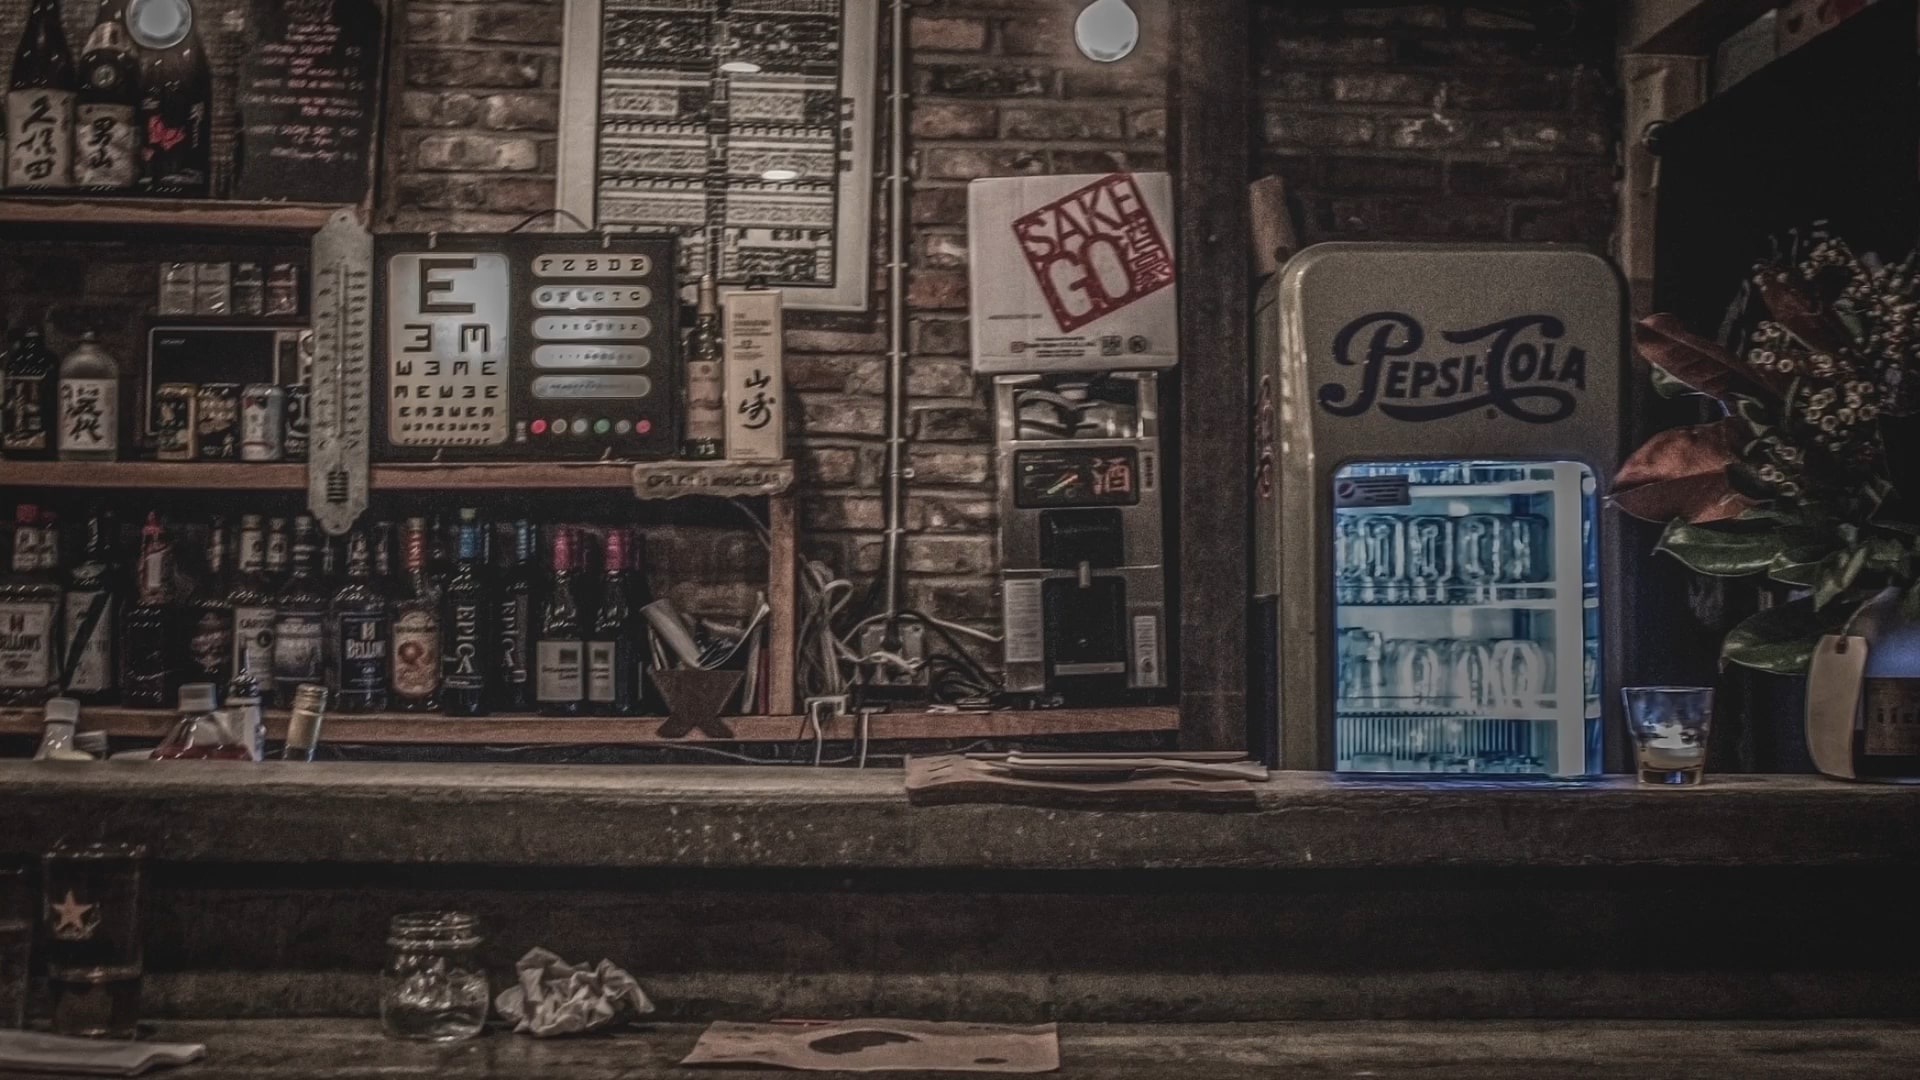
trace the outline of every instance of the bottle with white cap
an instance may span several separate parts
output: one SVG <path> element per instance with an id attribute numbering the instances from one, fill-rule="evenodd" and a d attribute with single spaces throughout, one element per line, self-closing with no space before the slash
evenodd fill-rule
<path id="1" fill-rule="evenodd" d="M 93 756 L 75 747 L 75 734 L 80 714 L 80 702 L 70 697 L 54 697 L 45 703 L 43 736 L 34 760 L 93 760 Z"/>

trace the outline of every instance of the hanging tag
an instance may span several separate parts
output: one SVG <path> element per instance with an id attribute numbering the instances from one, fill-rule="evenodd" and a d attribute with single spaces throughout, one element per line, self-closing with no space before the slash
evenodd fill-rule
<path id="1" fill-rule="evenodd" d="M 1805 735 L 1813 762 L 1821 773 L 1838 778 L 1853 779 L 1852 742 L 1869 646 L 1866 638 L 1850 635 L 1825 635 L 1819 642 L 1809 668 L 1805 717 Z"/>

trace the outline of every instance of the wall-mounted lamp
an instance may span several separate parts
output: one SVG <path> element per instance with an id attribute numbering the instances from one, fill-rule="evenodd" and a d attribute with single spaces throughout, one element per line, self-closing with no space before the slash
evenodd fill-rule
<path id="1" fill-rule="evenodd" d="M 1080 13 L 1074 24 L 1075 43 L 1088 59 L 1103 63 L 1116 62 L 1130 55 L 1138 45 L 1140 28 L 1138 16 L 1125 0 L 1093 0 Z"/>

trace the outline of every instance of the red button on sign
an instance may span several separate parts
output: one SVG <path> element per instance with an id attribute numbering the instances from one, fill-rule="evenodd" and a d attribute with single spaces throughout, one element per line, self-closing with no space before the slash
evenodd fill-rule
<path id="1" fill-rule="evenodd" d="M 638 419 L 635 424 L 635 431 L 640 434 L 646 434 L 651 431 L 652 426 L 650 421 L 645 419 Z"/>
<path id="2" fill-rule="evenodd" d="M 536 419 L 531 422 L 530 427 L 531 432 L 536 435 L 543 434 L 547 431 L 548 423 L 543 419 Z"/>

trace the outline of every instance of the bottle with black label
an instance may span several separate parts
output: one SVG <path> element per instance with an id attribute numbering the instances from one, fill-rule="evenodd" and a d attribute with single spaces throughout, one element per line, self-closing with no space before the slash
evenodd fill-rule
<path id="1" fill-rule="evenodd" d="M 638 644 L 643 629 L 637 612 L 630 604 L 628 580 L 627 531 L 623 526 L 610 526 L 606 532 L 601 593 L 586 643 L 587 669 L 587 708 L 593 713 L 607 715 L 630 715 L 638 710 L 641 669 Z"/>
<path id="2" fill-rule="evenodd" d="M 494 638 L 488 626 L 491 607 L 484 571 L 482 529 L 474 510 L 464 509 L 460 512 L 455 569 L 446 586 L 443 662 L 442 711 L 451 716 L 481 716 L 487 712 L 489 699 L 487 649 Z"/>
<path id="3" fill-rule="evenodd" d="M 70 571 L 64 600 L 63 639 L 68 681 L 65 694 L 86 704 L 110 704 L 118 699 L 117 647 L 125 589 L 117 562 L 118 525 L 113 517 L 103 510 L 88 519 L 83 556 Z"/>
<path id="4" fill-rule="evenodd" d="M 393 708 L 414 712 L 437 711 L 439 704 L 441 669 L 441 631 L 438 592 L 428 571 L 428 522 L 422 517 L 407 518 L 402 539 L 404 568 L 403 581 L 395 606 L 391 679 Z"/>
<path id="5" fill-rule="evenodd" d="M 551 561 L 552 581 L 535 643 L 535 691 L 539 713 L 554 716 L 579 715 L 585 696 L 585 673 L 582 616 L 578 593 L 572 531 L 567 526 L 553 526 L 552 531 Z"/>
<path id="6" fill-rule="evenodd" d="M 128 706 L 163 709 L 173 703 L 179 681 L 177 660 L 182 651 L 173 598 L 173 549 L 157 513 L 150 512 L 142 529 L 134 606 L 126 612 L 123 644 L 122 701 Z"/>
<path id="7" fill-rule="evenodd" d="M 1855 777 L 1866 779 L 1920 778 L 1920 622 L 1901 612 L 1901 590 L 1887 589 L 1861 609 L 1852 622 L 1852 632 L 1867 639 L 1868 648 L 1861 692 L 1861 702 L 1852 740 L 1852 763 Z"/>
<path id="8" fill-rule="evenodd" d="M 0 581 L 0 704 L 38 704 L 50 697 L 54 673 L 56 611 L 61 601 L 59 583 L 44 571 L 47 537 L 37 505 L 17 505 L 10 573 Z"/>
<path id="9" fill-rule="evenodd" d="M 699 285 L 696 322 L 688 340 L 684 365 L 686 406 L 681 456 L 692 460 L 714 460 L 723 457 L 726 422 L 723 366 L 724 355 L 717 285 L 713 274 L 702 275 Z"/>
<path id="10" fill-rule="evenodd" d="M 84 46 L 80 66 L 80 83 L 76 111 L 74 173 L 75 187 L 94 193 L 131 192 L 140 177 L 142 139 L 137 121 L 140 102 L 140 67 L 126 25 L 126 0 L 100 0 L 94 26 Z"/>
<path id="11" fill-rule="evenodd" d="M 73 129 L 78 79 L 61 21 L 58 0 L 33 0 L 14 58 L 6 100 L 6 188 L 11 191 L 56 190 L 73 186 Z"/>
<path id="12" fill-rule="evenodd" d="M 329 599 L 320 588 L 318 573 L 318 535 L 314 520 L 308 515 L 298 515 L 295 521 L 291 552 L 291 572 L 276 599 L 273 678 L 276 700 L 291 701 L 296 688 L 303 683 L 326 683 L 326 629 Z"/>
<path id="13" fill-rule="evenodd" d="M 30 325 L 17 333 L 11 342 L 0 378 L 0 452 L 9 458 L 42 459 L 52 457 L 51 412 L 55 404 L 52 384 L 56 365 L 38 327 Z"/>
<path id="14" fill-rule="evenodd" d="M 356 527 L 350 535 L 347 557 L 347 581 L 334 596 L 338 667 L 338 691 L 334 702 L 342 712 L 373 712 L 385 709 L 388 705 L 392 640 L 392 616 L 385 598 L 374 579 L 370 546 L 366 532 Z"/>
<path id="15" fill-rule="evenodd" d="M 119 372 L 116 362 L 99 344 L 95 334 L 90 330 L 60 364 L 56 434 L 58 457 L 63 460 L 113 461 L 118 457 L 119 411 Z"/>
<path id="16" fill-rule="evenodd" d="M 535 528 L 529 520 L 521 519 L 514 523 L 510 563 L 495 592 L 493 630 L 496 643 L 492 661 L 496 672 L 495 707 L 502 712 L 526 711 L 534 708 L 533 681 L 530 665 L 531 634 L 537 607 L 535 601 Z"/>
<path id="17" fill-rule="evenodd" d="M 187 681 L 226 685 L 233 673 L 232 661 L 235 649 L 233 615 L 227 602 L 232 590 L 228 532 L 225 519 L 215 517 L 209 528 L 207 569 L 188 603 L 191 632 Z"/>
<path id="18" fill-rule="evenodd" d="M 225 603 L 231 619 L 232 669 L 237 674 L 242 671 L 250 672 L 264 702 L 271 700 L 277 584 L 267 571 L 268 540 L 259 515 L 249 514 L 242 516 L 238 547 L 238 573 Z M 285 554 L 285 536 L 280 536 L 280 551 Z M 283 528 L 285 522 L 276 519 Z"/>
<path id="19" fill-rule="evenodd" d="M 206 53 L 197 31 L 195 10 L 190 0 L 130 0 L 126 19 L 133 41 L 147 52 L 143 67 L 140 118 L 145 137 L 139 190 L 154 195 L 205 197 L 210 194 L 212 173 L 211 103 L 211 76 Z"/>

